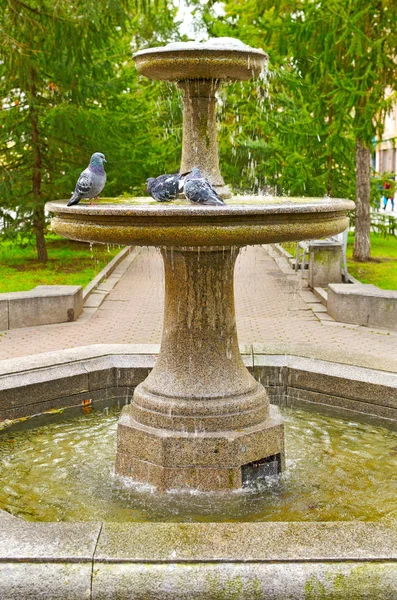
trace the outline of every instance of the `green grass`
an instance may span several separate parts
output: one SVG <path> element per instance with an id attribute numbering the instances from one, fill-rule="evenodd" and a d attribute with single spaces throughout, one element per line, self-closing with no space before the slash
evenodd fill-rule
<path id="1" fill-rule="evenodd" d="M 89 244 L 67 240 L 50 234 L 46 239 L 49 259 L 46 265 L 37 262 L 36 249 L 31 245 L 23 247 L 4 241 L 0 244 L 0 293 L 29 290 L 38 285 L 77 285 L 86 286 L 113 257 L 120 251 L 120 247 L 114 247 L 98 244 L 94 244 L 91 251 Z"/>
<path id="2" fill-rule="evenodd" d="M 386 289 L 393 290 L 397 289 L 397 237 L 389 235 L 385 237 L 379 234 L 371 233 L 371 261 L 363 263 L 353 261 L 352 257 L 354 238 L 353 233 L 350 233 L 348 238 L 347 255 L 347 262 L 348 272 L 354 277 L 361 282 L 375 285 L 382 289 Z M 296 254 L 296 243 L 292 242 L 287 242 L 281 244 L 285 250 L 295 257 Z"/>
<path id="3" fill-rule="evenodd" d="M 356 262 L 352 260 L 353 243 L 353 235 L 349 234 L 347 253 L 347 258 L 348 272 L 362 283 L 367 283 L 375 285 L 382 289 L 397 290 L 397 237 L 393 236 L 384 237 L 371 232 L 371 261 L 363 263 Z"/>

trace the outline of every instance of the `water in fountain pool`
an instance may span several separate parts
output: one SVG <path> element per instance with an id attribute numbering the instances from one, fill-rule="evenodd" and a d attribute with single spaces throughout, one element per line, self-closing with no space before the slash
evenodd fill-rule
<path id="1" fill-rule="evenodd" d="M 288 407 L 282 409 L 285 421 L 287 468 L 283 475 L 269 478 L 253 489 L 226 493 L 200 493 L 196 491 L 159 493 L 152 488 L 115 475 L 116 431 L 120 408 L 114 407 L 91 411 L 86 407 L 86 414 L 67 418 L 57 415 L 47 416 L 47 424 L 33 427 L 34 419 L 17 428 L 13 427 L 3 432 L 0 441 L 0 476 L 3 484 L 0 493 L 0 507 L 18 516 L 31 520 L 183 521 L 231 521 L 374 520 L 395 509 L 395 461 L 397 445 L 396 433 L 377 423 L 366 423 Z"/>

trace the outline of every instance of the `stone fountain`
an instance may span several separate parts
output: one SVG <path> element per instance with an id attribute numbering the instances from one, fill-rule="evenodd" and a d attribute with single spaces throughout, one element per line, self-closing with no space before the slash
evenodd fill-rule
<path id="1" fill-rule="evenodd" d="M 60 235 L 82 241 L 161 247 L 165 270 L 165 313 L 161 349 L 156 365 L 146 380 L 136 388 L 131 405 L 123 409 L 118 428 L 117 472 L 138 481 L 152 484 L 163 490 L 190 487 L 206 490 L 227 490 L 239 488 L 258 476 L 281 470 L 284 463 L 284 445 L 283 424 L 277 407 L 270 405 L 265 389 L 248 372 L 239 353 L 234 310 L 233 276 L 235 262 L 241 246 L 322 237 L 343 231 L 348 223 L 347 212 L 355 206 L 350 201 L 320 198 L 277 198 L 236 196 L 224 207 L 153 203 L 146 199 L 131 199 L 131 204 L 113 204 L 66 206 L 65 202 L 53 202 L 46 206 L 54 215 L 51 228 Z M 197 165 L 225 198 L 230 196 L 219 170 L 215 117 L 216 91 L 223 80 L 244 80 L 260 74 L 267 57 L 264 52 L 228 38 L 201 43 L 174 44 L 139 52 L 134 56 L 139 73 L 152 78 L 176 82 L 184 91 L 184 117 L 181 173 Z"/>

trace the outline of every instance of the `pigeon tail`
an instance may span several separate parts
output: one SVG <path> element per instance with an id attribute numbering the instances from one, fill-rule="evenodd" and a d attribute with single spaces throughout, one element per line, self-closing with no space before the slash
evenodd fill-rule
<path id="1" fill-rule="evenodd" d="M 201 204 L 206 205 L 225 205 L 225 203 L 222 198 L 217 195 L 212 195 L 214 196 L 211 196 L 206 199 L 199 201 Z"/>
<path id="2" fill-rule="evenodd" d="M 73 194 L 68 203 L 67 206 L 72 206 L 78 204 L 81 198 L 78 194 L 73 193 Z"/>

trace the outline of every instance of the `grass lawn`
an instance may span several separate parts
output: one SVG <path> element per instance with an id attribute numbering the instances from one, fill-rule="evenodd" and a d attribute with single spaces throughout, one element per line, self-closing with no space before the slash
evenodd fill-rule
<path id="1" fill-rule="evenodd" d="M 5 241 L 0 244 L 0 293 L 29 290 L 38 285 L 77 285 L 86 286 L 90 281 L 120 250 L 119 246 L 112 247 L 100 244 L 93 245 L 91 250 L 89 244 L 67 240 L 53 235 L 46 236 L 49 259 L 47 264 L 43 265 L 37 261 L 35 246 L 20 247 Z"/>
<path id="2" fill-rule="evenodd" d="M 365 283 L 373 284 L 382 289 L 397 290 L 397 237 L 390 235 L 386 237 L 375 233 L 371 233 L 371 254 L 372 260 L 369 262 L 361 263 L 353 261 L 352 257 L 354 238 L 353 233 L 350 233 L 348 238 L 347 255 L 347 262 L 348 272 L 360 282 Z M 296 256 L 296 243 L 287 242 L 281 244 L 291 255 Z"/>
<path id="3" fill-rule="evenodd" d="M 362 283 L 371 283 L 383 289 L 397 290 L 397 237 L 393 236 L 384 237 L 377 234 L 371 233 L 371 255 L 372 259 L 370 262 L 360 263 L 352 260 L 353 242 L 353 234 L 349 234 L 347 253 L 347 260 L 348 272 Z"/>

